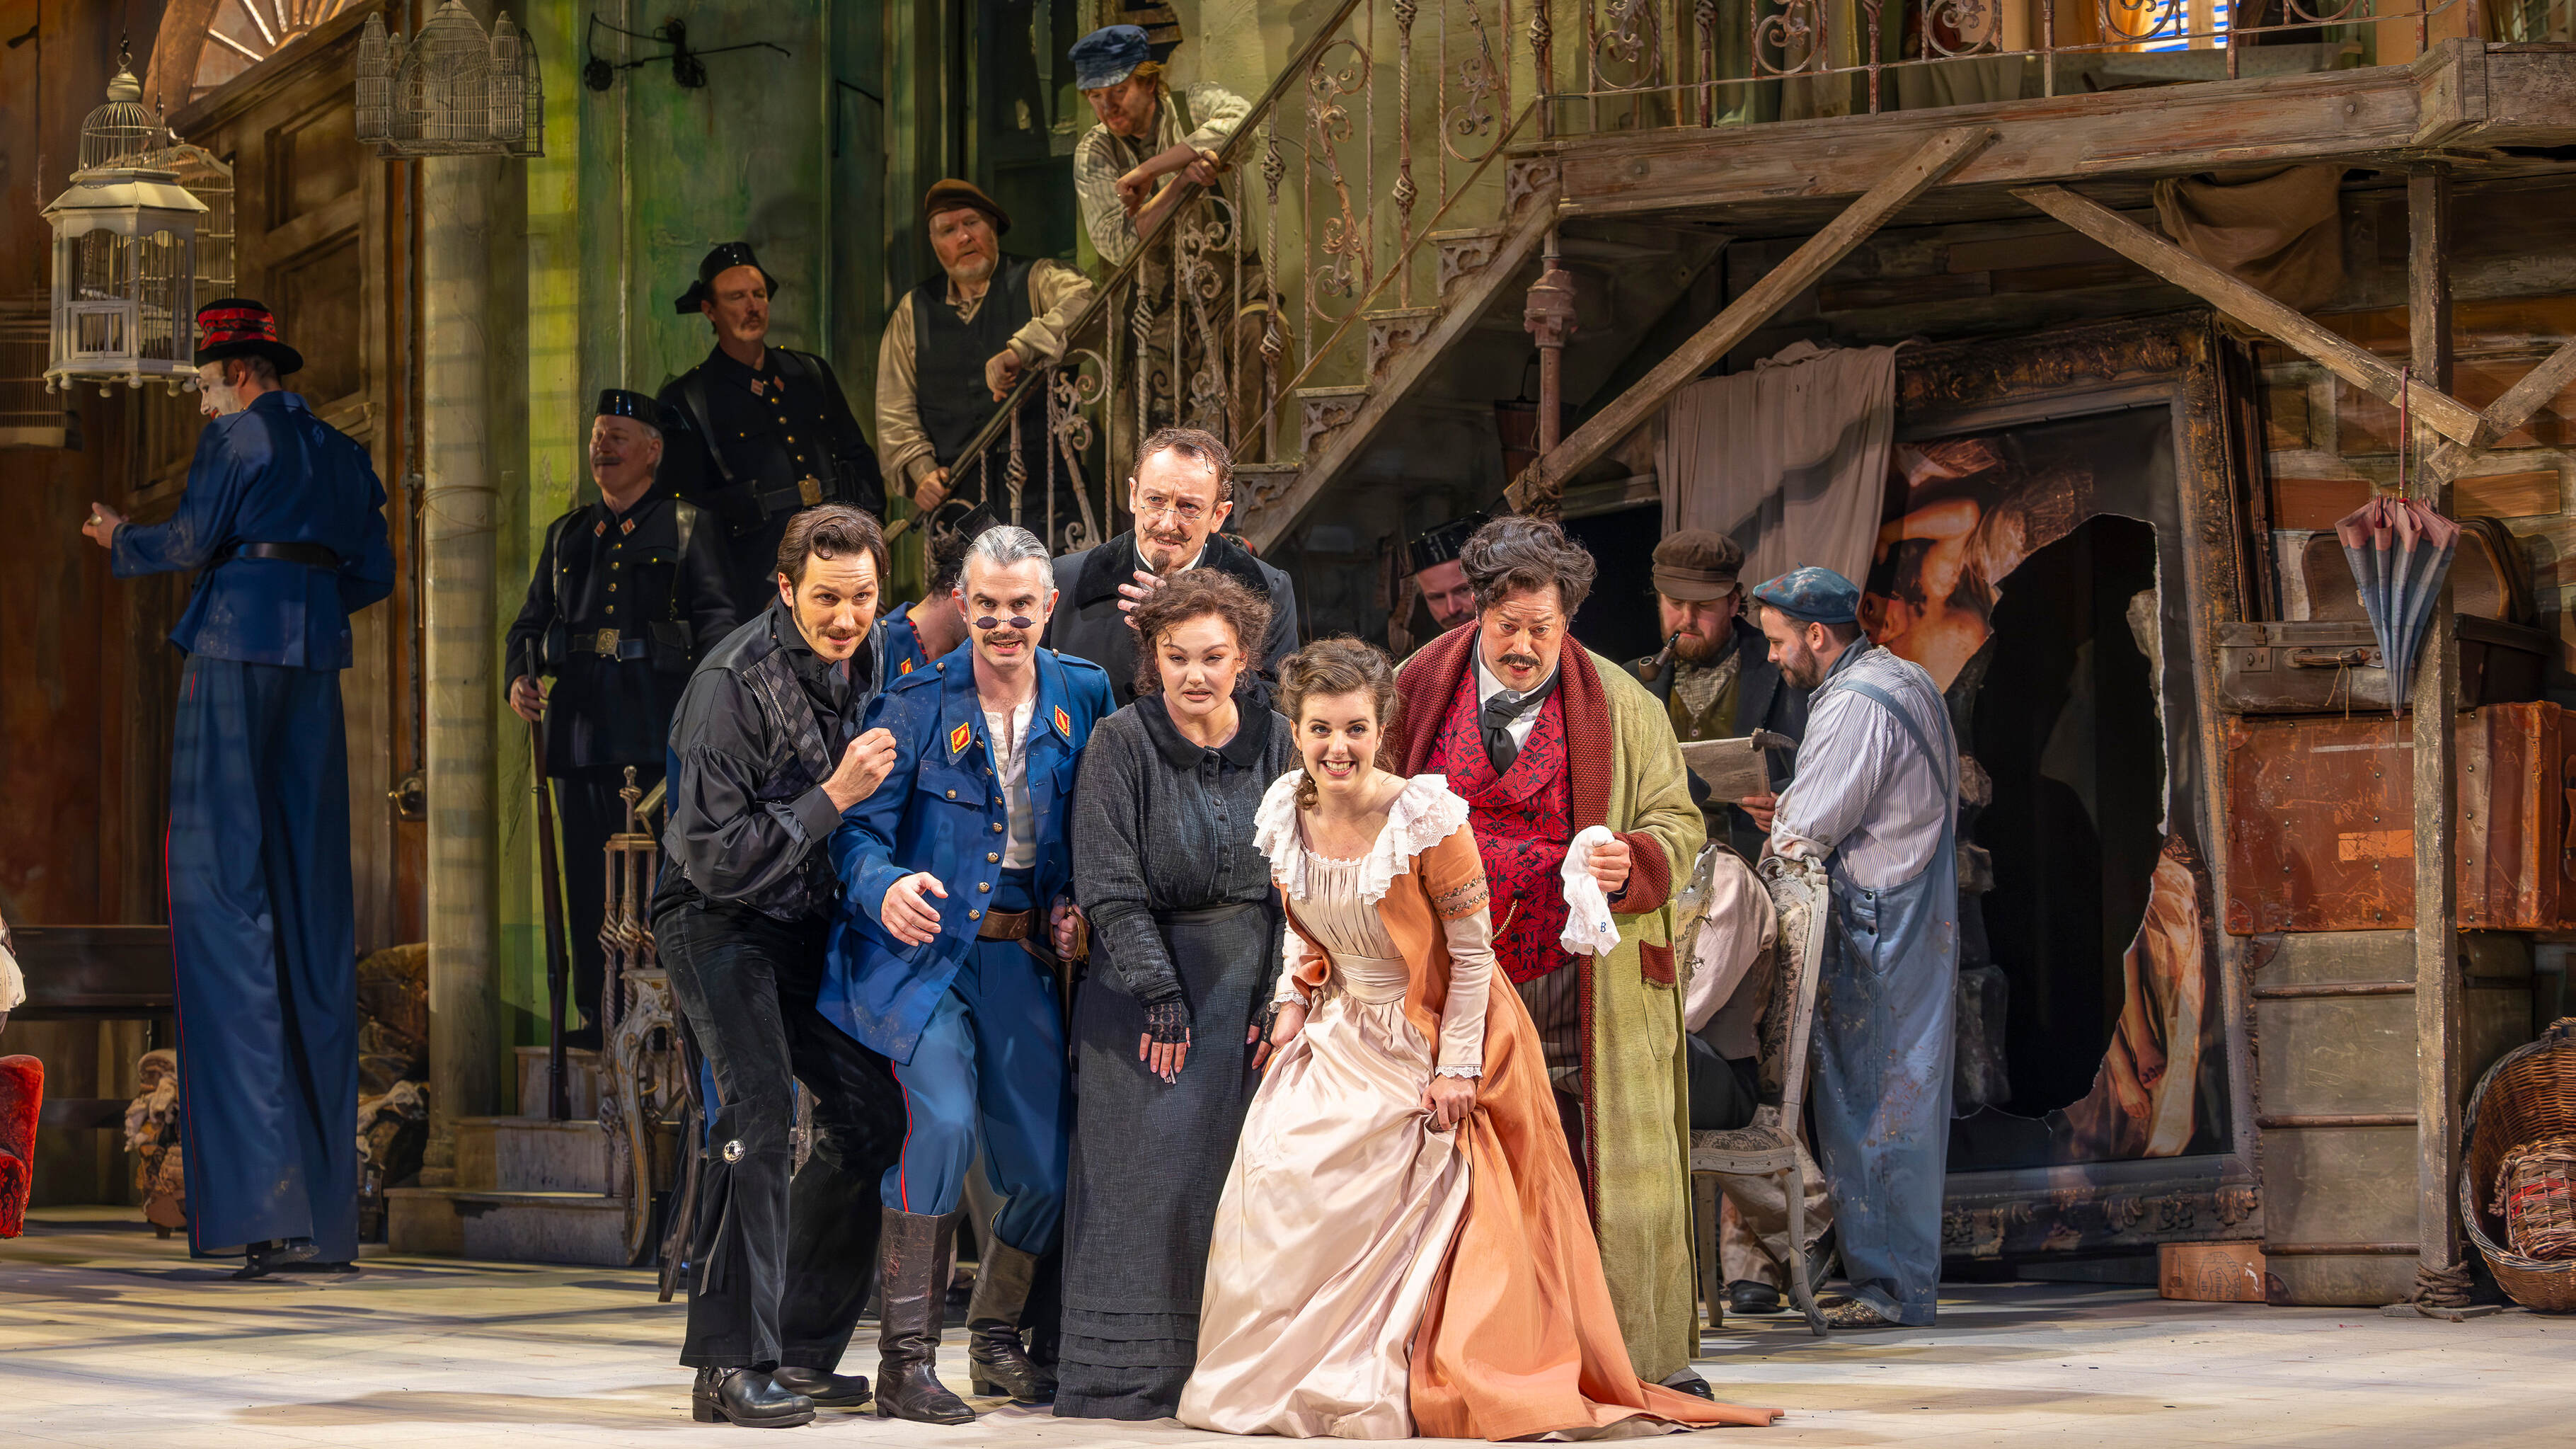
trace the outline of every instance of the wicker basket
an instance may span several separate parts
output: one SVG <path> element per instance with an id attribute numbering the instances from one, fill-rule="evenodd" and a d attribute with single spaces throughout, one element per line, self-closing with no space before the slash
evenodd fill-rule
<path id="1" fill-rule="evenodd" d="M 2459 1193 L 2463 1223 L 2503 1290 L 2517 1302 L 2544 1311 L 2576 1311 L 2576 1201 L 2569 1196 L 2568 1176 L 2576 1162 L 2576 1074 L 2576 1018 L 2564 1018 L 2540 1038 L 2503 1056 L 2483 1077 L 2469 1101 Z M 2569 1256 L 2535 1256 L 2524 1249 L 2554 1250 Z"/>

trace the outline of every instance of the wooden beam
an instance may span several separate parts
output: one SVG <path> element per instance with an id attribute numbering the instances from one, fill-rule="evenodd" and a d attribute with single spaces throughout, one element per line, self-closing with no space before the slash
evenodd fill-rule
<path id="1" fill-rule="evenodd" d="M 1666 402 L 1673 392 L 1705 371 L 1831 269 L 1896 213 L 1991 144 L 1997 134 L 1991 127 L 1958 127 L 1936 134 L 1734 302 L 1725 307 L 1673 353 L 1521 474 L 1506 493 L 1515 510 L 1536 494 L 1560 492 L 1565 480 L 1599 457 Z"/>
<path id="2" fill-rule="evenodd" d="M 2467 444 L 2446 439 L 2426 460 L 2427 477 L 2453 478 L 2472 453 L 2492 447 L 2497 441 L 2519 429 L 2576 380 L 2576 340 L 2560 347 L 2481 413 L 2476 437 Z"/>
<path id="3" fill-rule="evenodd" d="M 2213 303 L 2235 319 L 2260 329 L 2354 385 L 2397 406 L 2402 393 L 2410 396 L 2413 415 L 2445 437 L 2466 443 L 2476 436 L 2480 414 L 2420 375 L 2409 384 L 2399 370 L 2230 274 L 2102 206 L 2057 186 L 2014 189 L 2013 195 L 2174 283 Z"/>
<path id="4" fill-rule="evenodd" d="M 2411 680 L 2415 885 L 2415 1012 L 2417 1032 L 2418 1226 L 2421 1265 L 2426 1269 L 2451 1270 L 2459 1261 L 2456 1183 L 2462 1097 L 2463 993 L 2455 910 L 2456 767 L 2453 723 L 2460 673 L 2452 582 L 2445 577 Z M 2415 375 L 2432 387 L 2448 389 L 2452 382 L 2451 177 L 2438 162 L 2415 169 L 2408 178 L 2409 262 L 2409 331 Z M 2424 479 L 2435 510 L 2450 517 L 2456 501 L 2447 470 Z M 2421 431 L 2399 445 L 2430 452 L 2431 436 Z"/>

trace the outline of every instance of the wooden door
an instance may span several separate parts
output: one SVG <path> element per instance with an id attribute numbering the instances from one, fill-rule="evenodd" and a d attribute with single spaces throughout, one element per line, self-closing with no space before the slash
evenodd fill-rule
<path id="1" fill-rule="evenodd" d="M 359 951 L 422 938 L 420 891 L 426 826 L 398 797 L 405 778 L 421 768 L 414 512 L 418 494 L 414 166 L 379 159 L 354 136 L 353 61 L 359 15 L 352 13 L 244 73 L 173 116 L 176 130 L 233 165 L 238 244 L 235 294 L 266 302 L 277 314 L 281 336 L 304 354 L 305 368 L 284 380 L 322 419 L 366 447 L 384 484 L 398 580 L 393 598 L 354 616 L 354 664 L 343 677 Z M 138 441 L 142 495 L 166 511 L 181 490 L 200 424 L 191 394 L 157 404 Z"/>

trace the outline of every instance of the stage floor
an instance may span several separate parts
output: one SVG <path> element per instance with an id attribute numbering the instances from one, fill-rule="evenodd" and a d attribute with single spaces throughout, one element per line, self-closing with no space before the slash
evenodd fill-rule
<path id="1" fill-rule="evenodd" d="M 0 1435 L 15 1442 L 152 1449 L 638 1444 L 732 1432 L 688 1420 L 689 1372 L 674 1365 L 683 1308 L 657 1304 L 648 1273 L 369 1256 L 355 1276 L 234 1283 L 139 1222 L 133 1209 L 49 1209 L 30 1214 L 27 1236 L 0 1247 Z M 2382 1318 L 2376 1312 L 2166 1303 L 2136 1288 L 2017 1283 L 1945 1293 L 1938 1329 L 1813 1339 L 1788 1320 L 1767 1320 L 1708 1335 L 1701 1369 L 1727 1399 L 1788 1409 L 1779 1427 L 1726 1434 L 1774 1445 L 1870 1445 L 1901 1441 L 2152 1449 L 2189 1445 L 2397 1446 L 2568 1442 L 2566 1387 L 2576 1367 L 2576 1320 L 2515 1311 L 2463 1324 Z M 1175 1425 L 1058 1420 L 1039 1411 L 999 1409 L 972 1426 L 940 1428 L 825 1412 L 794 1442 L 1081 1448 L 1223 1440 Z M 962 1391 L 963 1346 L 954 1330 L 942 1366 Z"/>

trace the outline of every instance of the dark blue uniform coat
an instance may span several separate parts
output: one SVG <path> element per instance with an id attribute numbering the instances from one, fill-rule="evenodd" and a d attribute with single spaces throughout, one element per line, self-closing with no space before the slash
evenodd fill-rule
<path id="1" fill-rule="evenodd" d="M 830 972 L 819 1006 L 858 1041 L 900 1063 L 909 1061 L 938 998 L 946 990 L 980 929 L 985 898 L 999 882 L 1007 825 L 1006 803 L 993 775 L 968 642 L 929 668 L 894 677 L 872 706 L 861 730 L 884 727 L 894 735 L 899 754 L 882 787 L 846 812 L 829 845 L 844 894 L 832 938 Z M 1082 748 L 1095 721 L 1114 711 L 1107 673 L 1083 660 L 1040 648 L 1034 658 L 1040 681 L 1025 746 L 1037 852 L 1028 892 L 1042 911 L 1069 892 L 1071 802 Z M 942 933 L 927 946 L 906 946 L 887 933 L 877 918 L 885 892 L 898 878 L 929 871 L 949 892 L 927 898 L 942 914 Z"/>
<path id="2" fill-rule="evenodd" d="M 338 672 L 353 659 L 349 614 L 388 596 L 394 579 L 380 485 L 365 451 L 315 417 L 298 394 L 271 391 L 203 428 L 184 497 L 170 522 L 119 527 L 112 546 L 117 577 L 198 568 L 196 588 L 171 640 L 187 653 L 175 722 L 167 852 L 192 1250 L 205 1255 L 275 1238 L 312 1237 L 323 1262 L 356 1258 L 356 1220 L 354 931 L 345 742 Z M 304 543 L 330 548 L 339 567 L 232 555 L 250 543 Z"/>

